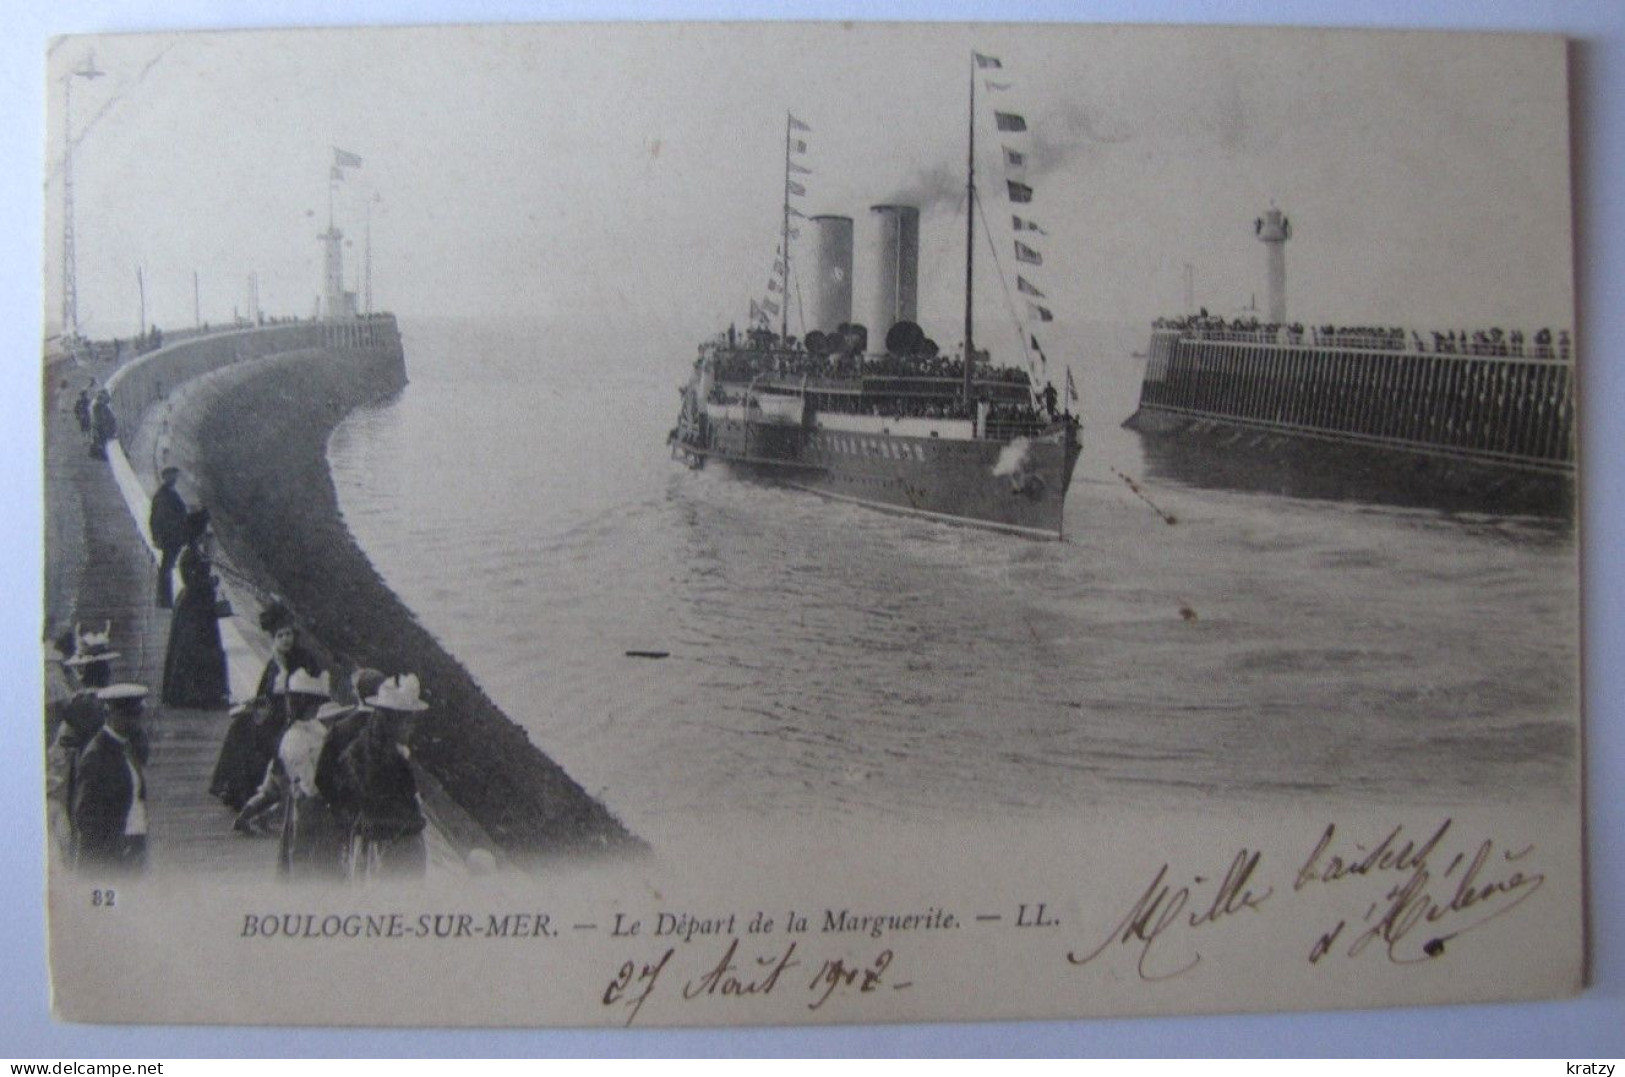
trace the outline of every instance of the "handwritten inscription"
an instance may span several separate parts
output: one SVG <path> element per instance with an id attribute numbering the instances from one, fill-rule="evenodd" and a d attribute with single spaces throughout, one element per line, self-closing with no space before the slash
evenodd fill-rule
<path id="1" fill-rule="evenodd" d="M 677 958 L 678 950 L 672 946 L 651 962 L 624 961 L 601 995 L 602 1006 L 622 1011 L 629 1027 L 657 992 L 679 1004 L 765 998 L 777 993 L 802 992 L 807 1010 L 818 1011 L 835 996 L 863 996 L 884 988 L 902 989 L 911 985 L 885 979 L 895 957 L 888 947 L 867 960 L 850 962 L 844 957 L 824 958 L 810 978 L 805 976 L 806 965 L 798 955 L 798 941 L 742 954 L 741 939 L 733 936 L 721 951 L 698 950 L 704 955 L 695 960 L 696 950 L 685 951 L 683 958 Z M 674 971 L 668 979 L 683 981 L 677 989 L 659 989 L 663 979 L 675 961 L 702 970 L 689 976 Z"/>
<path id="2" fill-rule="evenodd" d="M 1274 889 L 1253 883 L 1262 857 L 1259 852 L 1243 849 L 1235 854 L 1227 871 L 1216 882 L 1209 876 L 1195 875 L 1187 885 L 1169 882 L 1170 865 L 1163 864 L 1139 898 L 1100 944 L 1089 952 L 1068 951 L 1066 961 L 1075 966 L 1089 964 L 1116 946 L 1127 949 L 1136 956 L 1136 972 L 1143 981 L 1167 980 L 1190 971 L 1201 962 L 1201 953 L 1195 948 L 1194 933 L 1244 912 L 1257 912 L 1272 895 Z"/>
<path id="3" fill-rule="evenodd" d="M 1439 849 L 1454 823 L 1447 818 L 1420 846 L 1404 838 L 1402 828 L 1397 827 L 1368 852 L 1355 844 L 1349 854 L 1332 853 L 1337 828 L 1330 824 L 1294 881 L 1295 889 L 1340 883 L 1351 878 L 1387 872 L 1398 877 L 1353 925 L 1343 918 L 1318 938 L 1308 954 L 1313 964 L 1337 953 L 1356 959 L 1375 945 L 1392 962 L 1404 964 L 1430 961 L 1444 955 L 1450 943 L 1519 906 L 1543 886 L 1545 875 L 1523 866 L 1534 846 L 1509 851 L 1490 838 L 1482 840 L 1469 852 L 1456 852 L 1438 873 Z"/>
<path id="4" fill-rule="evenodd" d="M 1372 951 L 1397 964 L 1428 963 L 1444 955 L 1452 943 L 1517 908 L 1542 887 L 1546 876 L 1532 867 L 1533 845 L 1510 850 L 1491 837 L 1458 847 L 1453 820 L 1447 818 L 1429 831 L 1414 835 L 1395 825 L 1376 840 L 1350 840 L 1329 823 L 1292 877 L 1291 886 L 1275 905 L 1318 891 L 1349 895 L 1363 905 L 1319 932 L 1307 949 L 1307 962 L 1317 965 L 1333 956 L 1355 960 Z M 1093 950 L 1067 950 L 1065 957 L 1070 966 L 1085 966 L 1126 952 L 1142 982 L 1161 982 L 1193 972 L 1203 960 L 1199 941 L 1228 921 L 1262 914 L 1276 892 L 1259 852 L 1243 849 L 1235 854 L 1224 874 L 1181 873 L 1166 862 Z"/>
<path id="5" fill-rule="evenodd" d="M 1072 970 L 1120 968 L 1147 985 L 1187 976 L 1249 942 L 1254 966 L 1290 955 L 1315 966 L 1378 960 L 1402 966 L 1437 962 L 1493 922 L 1518 910 L 1544 886 L 1547 876 L 1533 845 L 1511 846 L 1497 837 L 1465 833 L 1452 818 L 1425 827 L 1387 826 L 1363 833 L 1328 822 L 1296 857 L 1246 846 L 1216 850 L 1212 858 L 1182 864 L 1171 858 L 1123 886 L 1121 903 L 1097 916 L 1054 893 L 1024 893 L 963 911 L 937 905 L 867 908 L 835 904 L 801 909 L 699 908 L 592 912 L 588 910 L 259 912 L 242 916 L 239 938 L 270 946 L 332 941 L 362 944 L 426 939 L 445 945 L 568 947 L 595 935 L 611 946 L 616 965 L 594 966 L 585 986 L 611 1020 L 646 1021 L 652 1003 L 665 1019 L 689 1007 L 708 1020 L 759 1019 L 787 1011 L 861 1018 L 870 1000 L 931 983 L 933 966 L 959 967 L 948 939 L 963 931 L 1012 931 Z M 924 951 L 909 948 L 934 936 Z"/>

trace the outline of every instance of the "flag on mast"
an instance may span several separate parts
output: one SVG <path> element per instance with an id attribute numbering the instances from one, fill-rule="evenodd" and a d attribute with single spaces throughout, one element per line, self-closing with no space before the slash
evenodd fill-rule
<path id="1" fill-rule="evenodd" d="M 999 92 L 1011 90 L 1013 84 L 997 82 L 988 79 L 984 79 L 984 87 L 989 92 Z"/>
<path id="2" fill-rule="evenodd" d="M 973 51 L 973 56 L 979 69 L 1002 69 L 1002 62 L 997 58 Z"/>
<path id="3" fill-rule="evenodd" d="M 362 167 L 362 158 L 357 155 L 333 146 L 335 167 Z"/>
<path id="4" fill-rule="evenodd" d="M 1023 132 L 1027 130 L 1025 118 L 1018 114 L 994 111 L 996 126 L 999 131 L 1008 132 Z"/>
<path id="5" fill-rule="evenodd" d="M 1018 274 L 1017 278 L 1018 292 L 1038 298 L 1045 298 L 1045 294 L 1024 277 Z"/>
<path id="6" fill-rule="evenodd" d="M 1070 366 L 1066 367 L 1066 389 L 1068 397 L 1072 402 L 1078 402 L 1080 398 L 1074 382 Z"/>
<path id="7" fill-rule="evenodd" d="M 811 133 L 812 128 L 797 118 L 793 114 L 789 114 L 789 125 L 791 130 L 800 131 Z"/>
<path id="8" fill-rule="evenodd" d="M 1031 203 L 1034 191 L 1031 186 L 1012 180 L 1007 180 L 1007 186 L 1009 198 L 1012 203 L 1020 204 Z"/>
<path id="9" fill-rule="evenodd" d="M 1015 243 L 1015 254 L 1017 261 L 1034 265 L 1042 265 L 1043 261 L 1041 253 L 1018 240 Z"/>

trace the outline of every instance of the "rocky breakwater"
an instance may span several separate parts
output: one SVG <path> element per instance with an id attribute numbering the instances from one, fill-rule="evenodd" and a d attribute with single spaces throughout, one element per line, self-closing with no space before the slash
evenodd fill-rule
<path id="1" fill-rule="evenodd" d="M 382 315 L 366 334 L 340 333 L 346 326 L 318 324 L 223 335 L 213 347 L 232 349 L 225 361 L 208 362 L 196 356 L 146 370 L 139 394 L 128 387 L 121 411 L 142 406 L 146 421 L 167 423 L 162 452 L 193 476 L 233 567 L 262 592 L 280 595 L 324 654 L 341 672 L 359 666 L 419 674 L 435 707 L 412 742 L 413 762 L 510 859 L 521 863 L 554 857 L 636 852 L 644 847 L 614 816 L 530 741 L 526 732 L 496 706 L 468 673 L 415 618 L 379 575 L 344 526 L 325 457 L 332 428 L 354 407 L 388 398 L 406 385 L 403 354 L 393 319 Z M 164 389 L 190 379 L 174 405 L 161 400 Z"/>

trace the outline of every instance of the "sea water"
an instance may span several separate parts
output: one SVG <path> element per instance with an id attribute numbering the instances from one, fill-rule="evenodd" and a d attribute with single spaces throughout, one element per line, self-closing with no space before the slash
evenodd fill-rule
<path id="1" fill-rule="evenodd" d="M 390 586 L 540 747 L 651 843 L 726 825 L 805 828 L 1059 817 L 1102 811 L 1202 812 L 1217 801 L 1279 812 L 1311 798 L 1377 804 L 1566 799 L 1578 778 L 1578 580 L 1573 530 L 1537 522 L 1188 487 L 1145 476 L 1137 435 L 1119 426 L 1135 407 L 1147 333 L 1136 327 L 1099 326 L 1077 333 L 1069 359 L 1082 396 L 1083 452 L 1065 510 L 1065 543 L 1040 542 L 887 514 L 672 461 L 666 443 L 696 344 L 675 334 L 569 333 L 519 322 L 408 319 L 402 323 L 411 385 L 393 401 L 352 413 L 328 445 L 345 522 Z"/>

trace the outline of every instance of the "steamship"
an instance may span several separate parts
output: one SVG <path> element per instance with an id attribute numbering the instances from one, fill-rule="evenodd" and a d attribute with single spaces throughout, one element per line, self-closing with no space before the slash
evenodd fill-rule
<path id="1" fill-rule="evenodd" d="M 768 297 L 752 306 L 751 328 L 741 334 L 732 328 L 701 345 L 669 440 L 675 454 L 696 469 L 714 461 L 737 473 L 877 509 L 1039 538 L 1062 538 L 1064 500 L 1081 449 L 1070 372 L 1064 402 L 1052 385 L 1040 391 L 1029 371 L 995 365 L 974 346 L 973 298 L 976 209 L 975 102 L 977 68 L 1000 66 L 998 60 L 973 53 L 966 191 L 965 340 L 960 355 L 945 359 L 914 321 L 918 273 L 919 208 L 894 204 L 871 206 L 877 252 L 871 264 L 879 321 L 887 326 L 883 350 L 871 347 L 866 327 L 851 324 L 853 220 L 839 215 L 804 218 L 815 231 L 817 271 L 813 283 L 814 328 L 798 343 L 788 335 L 788 306 L 773 301 L 788 294 L 792 196 L 805 191 L 793 176 L 809 173 L 795 161 L 809 127 L 790 114 L 786 126 L 785 214 Z M 1009 114 L 994 113 L 1000 131 L 1017 130 Z M 1037 335 L 1024 331 L 1023 339 L 1039 349 Z M 771 314 L 779 314 L 779 332 L 772 332 Z M 1017 242 L 1017 255 L 1033 249 Z"/>
<path id="2" fill-rule="evenodd" d="M 1161 321 L 1153 328 L 1137 412 L 1123 425 L 1141 432 L 1152 468 L 1185 482 L 1324 498 L 1346 498 L 1409 506 L 1572 519 L 1576 458 L 1573 354 L 1567 331 L 1505 332 L 1501 328 L 1423 333 L 1399 328 L 1307 328 L 1286 322 L 1284 249 L 1291 223 L 1273 206 L 1254 226 L 1266 246 L 1269 289 L 1268 323 L 1195 316 Z"/>

